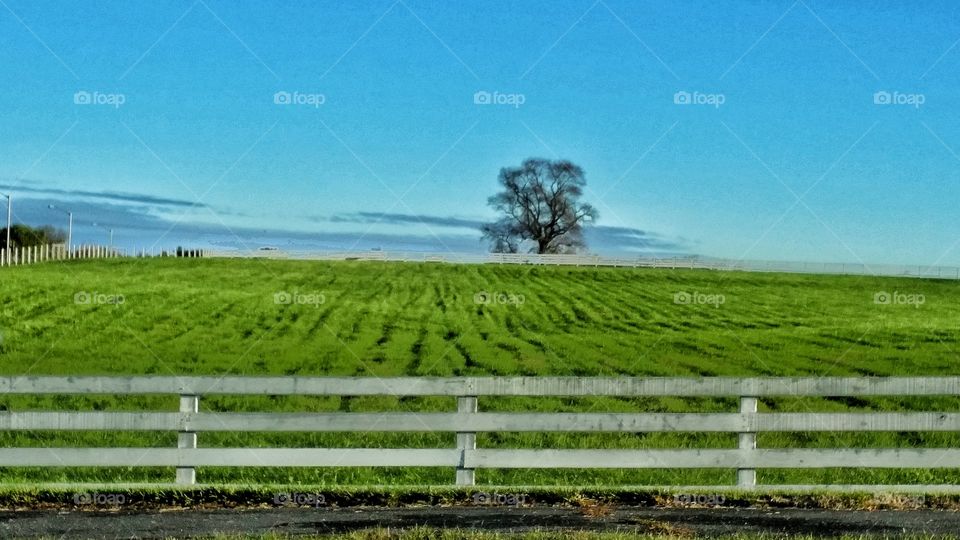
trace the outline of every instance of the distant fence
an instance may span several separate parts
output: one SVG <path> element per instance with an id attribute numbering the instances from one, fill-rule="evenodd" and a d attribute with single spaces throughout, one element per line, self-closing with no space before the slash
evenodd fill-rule
<path id="1" fill-rule="evenodd" d="M 287 251 L 275 249 L 241 250 L 174 249 L 135 249 L 131 250 L 95 245 L 75 246 L 69 253 L 62 244 L 0 250 L 0 267 L 58 260 L 116 257 L 180 257 L 251 258 L 344 261 L 378 261 L 471 264 L 505 264 L 561 266 L 681 269 L 849 275 L 867 275 L 960 280 L 960 267 L 942 266 L 796 262 L 718 259 L 697 257 L 654 258 L 641 256 L 631 257 L 617 257 L 577 254 L 464 253 L 369 251 Z"/>
<path id="2" fill-rule="evenodd" d="M 110 258 L 123 256 L 121 251 L 111 247 L 95 245 L 87 245 L 73 246 L 69 251 L 64 244 L 47 244 L 34 246 L 13 248 L 0 250 L 0 266 L 13 266 L 38 263 L 42 262 L 78 259 Z"/>
<path id="3" fill-rule="evenodd" d="M 125 257 L 203 257 L 206 251 L 197 249 L 157 250 L 135 250 L 131 252 L 110 246 L 96 245 L 82 245 L 74 246 L 68 250 L 65 244 L 47 244 L 35 246 L 0 249 L 0 267 L 7 266 L 15 266 L 45 262 L 85 259 L 95 259 Z"/>
<path id="4" fill-rule="evenodd" d="M 960 267 L 948 266 L 897 265 L 878 264 L 794 262 L 722 259 L 695 257 L 652 258 L 643 256 L 621 257 L 575 254 L 468 253 L 435 253 L 396 251 L 311 251 L 247 250 L 225 251 L 210 250 L 204 252 L 206 257 L 291 259 L 302 260 L 348 260 L 475 264 L 514 264 L 641 268 L 702 269 L 722 271 L 738 271 L 891 276 L 945 279 L 960 279 Z"/>
<path id="5" fill-rule="evenodd" d="M 0 377 L 1 394 L 179 394 L 180 412 L 0 411 L 0 430 L 33 431 L 178 431 L 178 448 L 0 448 L 0 467 L 176 467 L 176 484 L 195 484 L 197 467 L 450 467 L 457 486 L 475 485 L 475 469 L 547 468 L 648 469 L 677 468 L 736 468 L 738 488 L 781 487 L 756 485 L 756 469 L 863 468 L 960 468 L 960 448 L 793 448 L 759 449 L 756 443 L 757 432 L 905 432 L 960 431 L 960 412 L 758 413 L 758 398 L 773 396 L 960 396 L 960 377 L 858 378 L 664 378 L 491 377 L 458 378 L 150 377 Z M 477 432 L 725 432 L 738 434 L 737 449 L 477 449 Z M 399 396 L 456 396 L 457 412 L 295 413 L 245 413 L 199 412 L 199 399 L 206 395 Z M 492 396 L 739 397 L 739 412 L 715 413 L 479 413 L 478 399 Z M 456 433 L 456 448 L 198 448 L 198 432 L 449 432 Z M 942 491 L 960 490 L 958 485 L 914 486 Z M 814 486 L 819 490 L 846 486 Z"/>

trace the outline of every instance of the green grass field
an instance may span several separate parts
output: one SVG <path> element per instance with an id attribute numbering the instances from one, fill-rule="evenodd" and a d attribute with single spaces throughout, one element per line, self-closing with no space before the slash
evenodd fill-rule
<path id="1" fill-rule="evenodd" d="M 7 267 L 0 272 L 0 373 L 7 374 L 189 374 L 373 376 L 538 375 L 733 376 L 756 375 L 960 375 L 960 281 L 670 270 L 471 265 L 195 259 L 117 260 Z M 267 482 L 325 484 L 442 484 L 451 482 L 452 472 L 444 469 L 207 469 L 198 472 L 200 482 Z M 480 447 L 736 447 L 733 434 L 531 434 L 497 433 L 478 436 Z M 500 484 L 690 484 L 733 483 L 733 471 L 515 471 L 479 470 L 477 482 Z M 451 398 L 264 398 L 212 397 L 201 400 L 202 410 L 289 411 L 454 410 Z M 453 434 L 204 434 L 200 446 L 453 447 Z M 479 401 L 481 410 L 548 411 L 734 411 L 735 399 L 643 399 L 493 398 Z M 831 447 L 958 446 L 958 436 L 931 433 L 849 434 L 769 433 L 758 436 L 760 447 Z M 759 471 L 761 483 L 960 483 L 958 471 L 870 470 Z M 2 433 L 0 446 L 174 446 L 174 433 Z M 12 409 L 176 410 L 176 397 L 5 396 L 0 406 Z M 761 410 L 960 410 L 960 399 L 768 399 Z M 159 469 L 29 470 L 2 471 L 7 479 L 25 481 L 169 481 L 172 471 Z M 877 293 L 895 294 L 892 304 L 874 303 Z M 691 303 L 675 303 L 677 293 L 696 299 Z"/>
<path id="2" fill-rule="evenodd" d="M 550 531 L 523 533 L 494 533 L 465 530 L 446 530 L 423 527 L 401 531 L 394 531 L 382 529 L 363 530 L 351 533 L 323 535 L 305 537 L 297 536 L 302 540 L 551 540 L 555 539 L 580 540 L 688 540 L 696 537 L 682 527 L 671 526 L 653 522 L 645 526 L 656 532 L 642 533 L 621 532 L 613 533 L 598 532 Z M 738 534 L 715 536 L 716 540 L 777 540 L 785 538 L 781 535 L 756 533 L 738 533 Z M 281 535 L 269 535 L 265 536 L 218 536 L 213 540 L 285 540 L 292 537 Z M 955 540 L 957 536 L 921 535 L 905 535 L 903 540 Z M 836 540 L 871 540 L 878 537 L 870 535 L 841 535 Z M 822 537 L 810 535 L 792 535 L 788 538 L 799 540 L 815 540 Z"/>

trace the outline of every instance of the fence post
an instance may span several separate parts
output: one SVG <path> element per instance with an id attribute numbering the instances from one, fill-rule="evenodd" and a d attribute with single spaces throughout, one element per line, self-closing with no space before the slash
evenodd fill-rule
<path id="1" fill-rule="evenodd" d="M 737 487 L 752 487 L 756 485 L 756 470 L 752 468 L 737 468 Z M 738 434 L 738 448 L 744 453 L 748 453 L 756 448 L 756 432 L 742 432 Z M 757 413 L 757 405 L 758 399 L 755 397 L 748 397 L 742 396 L 740 399 L 740 414 Z"/>
<path id="2" fill-rule="evenodd" d="M 187 485 L 196 484 L 196 472 L 194 467 L 176 467 L 176 484 Z M 197 413 L 199 406 L 199 396 L 191 395 L 180 395 L 180 413 Z M 196 432 L 186 431 L 180 431 L 178 434 L 178 449 L 188 449 L 197 448 L 197 437 Z"/>
<path id="3" fill-rule="evenodd" d="M 457 432 L 456 436 L 457 442 L 457 449 L 460 450 L 460 462 L 456 470 L 456 486 L 471 486 L 475 485 L 475 469 L 464 467 L 465 451 L 476 449 L 476 432 Z M 461 396 L 457 398 L 458 413 L 477 413 L 477 396 Z"/>

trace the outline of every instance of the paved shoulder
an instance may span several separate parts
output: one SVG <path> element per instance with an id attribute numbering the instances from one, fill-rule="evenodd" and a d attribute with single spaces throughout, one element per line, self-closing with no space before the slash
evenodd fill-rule
<path id="1" fill-rule="evenodd" d="M 378 527 L 400 528 L 426 526 L 508 532 L 539 530 L 573 530 L 695 533 L 706 536 L 745 532 L 787 533 L 826 536 L 845 534 L 870 534 L 886 537 L 903 534 L 957 534 L 960 529 L 960 513 L 930 510 L 908 511 L 843 511 L 788 509 L 682 508 L 669 509 L 621 507 L 606 515 L 590 516 L 573 507 L 534 507 L 315 508 L 294 508 L 102 512 L 80 511 L 28 511 L 0 513 L 0 537 L 111 538 L 191 538 L 223 533 L 263 534 L 272 532 L 296 535 L 339 532 Z"/>

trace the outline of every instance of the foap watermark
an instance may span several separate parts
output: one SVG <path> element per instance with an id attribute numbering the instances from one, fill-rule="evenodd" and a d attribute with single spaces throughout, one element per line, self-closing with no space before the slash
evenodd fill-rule
<path id="1" fill-rule="evenodd" d="M 726 302 L 725 295 L 717 293 L 705 293 L 696 291 L 692 292 L 681 291 L 674 293 L 673 298 L 674 304 L 683 305 L 711 305 L 717 308 Z"/>
<path id="2" fill-rule="evenodd" d="M 718 108 L 725 103 L 726 99 L 725 94 L 719 93 L 703 93 L 698 91 L 690 92 L 681 90 L 675 93 L 673 97 L 674 104 L 679 105 L 706 105 Z"/>
<path id="3" fill-rule="evenodd" d="M 274 303 L 278 305 L 309 305 L 318 306 L 325 303 L 326 299 L 324 293 L 304 293 L 296 291 L 292 292 L 284 291 L 279 291 L 273 294 Z"/>
<path id="4" fill-rule="evenodd" d="M 902 105 L 911 106 L 918 108 L 925 103 L 925 95 L 918 93 L 905 93 L 897 91 L 891 91 L 881 90 L 874 93 L 873 98 L 874 105 Z"/>
<path id="5" fill-rule="evenodd" d="M 73 494 L 73 501 L 75 505 L 82 506 L 119 506 L 127 503 L 127 499 L 126 495 L 119 493 L 81 492 Z"/>
<path id="6" fill-rule="evenodd" d="M 473 98 L 474 105 L 506 105 L 518 108 L 526 102 L 526 98 L 524 94 L 520 93 L 502 93 L 497 91 L 491 92 L 481 90 L 474 93 Z"/>
<path id="7" fill-rule="evenodd" d="M 472 495 L 472 501 L 474 505 L 495 506 L 519 506 L 527 504 L 527 494 L 509 493 L 505 494 L 499 493 L 477 492 Z"/>
<path id="8" fill-rule="evenodd" d="M 693 504 L 707 506 L 719 506 L 724 504 L 727 498 L 722 494 L 695 494 L 679 493 L 674 495 L 674 502 L 678 504 Z"/>
<path id="9" fill-rule="evenodd" d="M 92 92 L 84 90 L 80 90 L 75 93 L 73 97 L 74 104 L 79 105 L 104 105 L 111 106 L 118 108 L 126 102 L 126 98 L 125 94 L 119 93 L 104 93 L 97 91 Z"/>
<path id="10" fill-rule="evenodd" d="M 326 504 L 325 496 L 319 493 L 299 492 L 284 492 L 274 494 L 273 501 L 274 505 L 279 506 L 312 506 L 316 508 Z"/>
<path id="11" fill-rule="evenodd" d="M 480 305 L 511 305 L 518 306 L 525 303 L 525 296 L 521 294 L 506 293 L 502 292 L 498 293 L 497 292 L 479 291 L 473 297 L 474 303 Z"/>
<path id="12" fill-rule="evenodd" d="M 911 305 L 918 308 L 925 303 L 925 295 L 918 293 L 906 293 L 898 291 L 894 291 L 890 293 L 886 291 L 879 291 L 874 294 L 873 299 L 874 304 L 881 305 Z"/>
<path id="13" fill-rule="evenodd" d="M 291 92 L 285 91 L 278 91 L 273 96 L 273 102 L 277 105 L 302 105 L 311 106 L 318 108 L 326 102 L 326 98 L 324 94 L 320 93 L 302 93 L 298 91 Z"/>
<path id="14" fill-rule="evenodd" d="M 80 291 L 74 294 L 74 303 L 78 305 L 121 305 L 125 303 L 125 296 L 122 294 L 111 294 L 94 291 L 90 292 L 86 291 Z"/>

